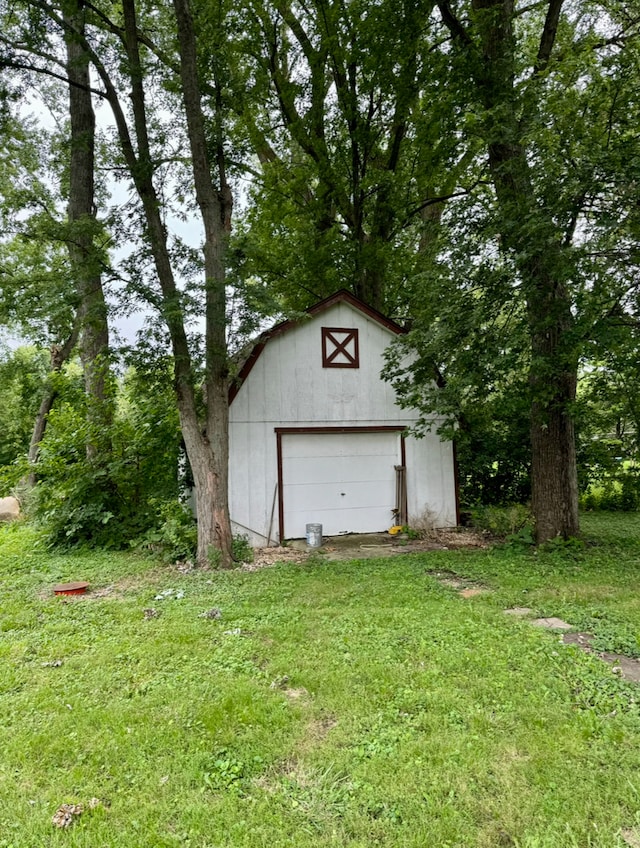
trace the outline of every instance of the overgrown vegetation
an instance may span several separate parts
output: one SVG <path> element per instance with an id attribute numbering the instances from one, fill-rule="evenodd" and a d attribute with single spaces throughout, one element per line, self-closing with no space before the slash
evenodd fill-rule
<path id="1" fill-rule="evenodd" d="M 191 539 L 177 538 L 170 525 L 194 525 L 190 513 L 188 522 L 181 518 L 184 508 L 180 501 L 179 457 L 180 439 L 177 413 L 168 392 L 169 374 L 166 368 L 143 373 L 130 368 L 119 382 L 115 414 L 110 432 L 111 450 L 95 456 L 87 456 L 87 444 L 98 440 L 99 434 L 94 434 L 86 414 L 86 400 L 79 367 L 74 362 L 56 377 L 57 403 L 49 414 L 46 435 L 40 447 L 36 487 L 24 492 L 27 511 L 45 530 L 50 544 L 68 547 L 80 544 L 116 548 L 125 547 L 146 534 L 160 533 L 169 547 L 175 541 L 171 555 L 175 559 L 192 548 Z M 5 486 L 17 486 L 20 491 L 28 469 L 27 458 L 29 408 L 20 411 L 26 434 L 12 464 L 5 467 L 3 478 Z M 13 412 L 9 408 L 0 412 L 2 424 Z"/>
<path id="2" fill-rule="evenodd" d="M 598 648 L 639 654 L 640 598 L 628 588 L 639 580 L 640 520 L 635 514 L 585 516 L 586 544 L 539 550 L 440 551 L 376 560 L 279 565 L 254 572 L 182 572 L 130 553 L 50 554 L 36 530 L 21 523 L 0 529 L 0 750 L 0 846 L 4 848 L 190 846 L 213 848 L 273 846 L 452 846 L 542 848 L 624 848 L 623 837 L 640 839 L 640 700 L 637 686 L 623 681 L 596 657 L 560 644 L 557 636 L 503 614 L 504 608 L 527 605 L 538 615 L 559 615 L 596 635 Z M 465 600 L 435 579 L 446 570 L 493 591 Z M 68 830 L 55 829 L 51 817 L 62 803 L 84 804 L 86 810 Z M 52 596 L 53 584 L 74 579 L 90 580 L 91 594 L 73 599 Z"/>
<path id="3" fill-rule="evenodd" d="M 581 505 L 583 509 L 590 510 L 620 511 L 637 511 L 640 507 L 640 473 L 634 468 L 629 470 L 616 473 L 604 473 L 597 479 L 592 481 L 581 498 Z"/>
<path id="4" fill-rule="evenodd" d="M 521 531 L 532 524 L 532 517 L 529 509 L 525 506 L 517 504 L 502 507 L 490 505 L 478 506 L 471 511 L 471 518 L 474 527 L 494 538 L 503 538 Z"/>

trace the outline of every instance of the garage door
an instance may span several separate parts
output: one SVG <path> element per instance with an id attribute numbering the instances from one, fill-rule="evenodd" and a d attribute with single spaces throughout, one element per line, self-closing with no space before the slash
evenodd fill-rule
<path id="1" fill-rule="evenodd" d="M 392 525 L 396 487 L 395 466 L 400 463 L 400 431 L 348 432 L 337 433 L 308 433 L 282 434 L 281 439 L 282 494 L 283 538 L 300 538 L 305 536 L 307 523 L 322 523 L 324 535 L 385 531 Z"/>

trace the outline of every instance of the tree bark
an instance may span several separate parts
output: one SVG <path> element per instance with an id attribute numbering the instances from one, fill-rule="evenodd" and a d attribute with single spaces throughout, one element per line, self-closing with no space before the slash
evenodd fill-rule
<path id="1" fill-rule="evenodd" d="M 521 146 L 504 143 L 489 145 L 490 166 L 500 212 L 500 230 L 504 245 L 513 251 L 522 282 L 526 300 L 531 351 L 529 374 L 531 401 L 530 415 L 532 510 L 534 516 L 536 540 L 539 544 L 559 536 L 566 539 L 579 533 L 577 469 L 573 415 L 577 383 L 578 354 L 572 332 L 573 322 L 570 299 L 565 278 L 568 248 L 561 245 L 562 234 L 537 204 L 525 151 Z"/>
<path id="2" fill-rule="evenodd" d="M 566 373 L 564 379 L 558 377 L 553 381 L 554 396 L 543 403 L 536 400 L 532 402 L 531 420 L 532 476 L 532 509 L 535 519 L 536 540 L 539 544 L 557 537 L 567 538 L 578 535 L 579 529 L 577 465 L 576 460 L 574 425 L 569 409 L 575 399 L 576 379 L 575 373 Z"/>
<path id="3" fill-rule="evenodd" d="M 530 422 L 530 433 L 532 453 L 532 510 L 535 518 L 536 542 L 541 543 L 559 536 L 565 539 L 577 535 L 579 531 L 577 467 L 573 413 L 577 384 L 578 354 L 573 336 L 573 319 L 570 299 L 563 277 L 563 251 L 557 239 L 550 238 L 533 260 L 522 263 L 528 266 L 524 271 L 529 281 L 527 305 L 531 342 L 530 387 L 532 395 Z"/>
<path id="4" fill-rule="evenodd" d="M 87 413 L 90 435 L 87 445 L 87 457 L 92 459 L 109 450 L 113 413 L 109 379 L 109 336 L 106 304 L 102 284 L 100 260 L 95 240 L 99 228 L 96 215 L 94 184 L 95 150 L 95 119 L 90 90 L 89 60 L 81 41 L 84 31 L 84 14 L 78 0 L 70 0 L 65 17 L 68 26 L 66 38 L 67 61 L 66 68 L 69 82 L 70 150 L 68 217 L 70 232 L 67 244 L 79 301 L 78 314 L 80 325 L 80 351 L 87 397 Z"/>
<path id="5" fill-rule="evenodd" d="M 161 311 L 170 335 L 174 364 L 174 384 L 182 434 L 194 478 L 198 525 L 197 558 L 198 565 L 207 566 L 215 557 L 223 568 L 232 564 L 230 522 L 228 508 L 228 412 L 226 369 L 226 350 L 224 342 L 225 310 L 222 300 L 224 289 L 214 265 L 222 259 L 223 253 L 218 254 L 209 230 L 212 226 L 210 209 L 205 220 L 206 316 L 207 420 L 201 426 L 196 403 L 194 371 L 186 333 L 180 294 L 177 288 L 167 242 L 167 235 L 160 213 L 162 207 L 154 187 L 153 177 L 154 167 L 148 133 L 143 71 L 140 59 L 135 0 L 123 0 L 125 46 L 127 54 L 137 151 L 133 147 L 126 120 L 113 85 L 105 69 L 97 65 L 107 92 L 107 97 L 113 109 L 123 152 L 144 210 L 145 227 L 162 293 Z M 228 203 L 217 203 L 217 214 L 226 221 L 230 213 Z M 190 112 L 185 98 L 185 110 Z M 212 556 L 212 549 L 220 552 Z M 226 195 L 222 186 L 221 196 Z"/>

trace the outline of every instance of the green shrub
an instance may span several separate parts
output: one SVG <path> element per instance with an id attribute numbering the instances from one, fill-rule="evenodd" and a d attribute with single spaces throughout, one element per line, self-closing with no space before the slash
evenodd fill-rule
<path id="1" fill-rule="evenodd" d="M 244 535 L 237 535 L 233 537 L 232 546 L 232 556 L 234 561 L 248 563 L 253 562 L 254 558 L 253 548 L 250 544 L 248 536 Z"/>
<path id="2" fill-rule="evenodd" d="M 148 550 L 168 562 L 186 561 L 195 559 L 197 544 L 197 524 L 188 506 L 175 500 L 160 502 L 158 506 L 158 518 L 155 526 L 138 539 L 133 541 L 131 545 Z"/>
<path id="3" fill-rule="evenodd" d="M 47 379 L 49 356 L 47 351 L 24 345 L 7 354 L 0 355 L 0 466 L 11 468 L 16 459 L 26 454 L 29 448 L 34 422 Z"/>
<path id="4" fill-rule="evenodd" d="M 508 534 L 505 539 L 506 545 L 516 550 L 520 550 L 532 547 L 535 543 L 533 532 L 533 527 L 530 525 L 525 525 L 516 532 Z"/>
<path id="5" fill-rule="evenodd" d="M 129 371 L 119 387 L 114 418 L 106 444 L 103 433 L 94 433 L 87 422 L 85 397 L 81 386 L 67 390 L 50 414 L 37 468 L 38 483 L 34 491 L 32 513 L 46 529 L 51 544 L 69 546 L 81 544 L 103 547 L 122 548 L 150 531 L 160 532 L 165 547 L 178 550 L 177 558 L 186 555 L 190 547 L 181 537 L 181 529 L 171 526 L 170 511 L 183 510 L 178 501 L 178 457 L 180 441 L 177 415 L 171 394 L 157 382 L 143 380 L 133 371 Z M 101 449 L 95 457 L 87 458 L 87 444 L 101 445 Z M 167 512 L 163 511 L 165 502 L 172 505 Z"/>
<path id="6" fill-rule="evenodd" d="M 608 511 L 622 511 L 626 512 L 635 511 L 640 508 L 640 475 L 634 470 L 628 470 L 613 476 L 605 478 L 598 484 L 592 484 L 579 500 L 581 508 L 591 511 L 603 510 Z"/>
<path id="7" fill-rule="evenodd" d="M 517 534 L 533 522 L 529 507 L 521 504 L 513 504 L 505 507 L 493 506 L 482 506 L 474 508 L 471 512 L 473 526 L 482 531 L 492 536 L 501 537 Z"/>

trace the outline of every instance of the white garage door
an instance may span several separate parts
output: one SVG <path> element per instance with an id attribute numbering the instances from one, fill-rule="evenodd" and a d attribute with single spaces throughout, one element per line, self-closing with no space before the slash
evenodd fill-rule
<path id="1" fill-rule="evenodd" d="M 400 464 L 400 432 L 379 431 L 375 432 L 359 432 L 286 434 L 282 436 L 282 483 L 284 538 L 300 538 L 305 536 L 307 523 L 322 523 L 324 535 L 385 531 L 392 525 L 396 486 L 394 466 Z"/>

